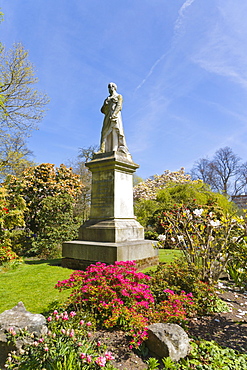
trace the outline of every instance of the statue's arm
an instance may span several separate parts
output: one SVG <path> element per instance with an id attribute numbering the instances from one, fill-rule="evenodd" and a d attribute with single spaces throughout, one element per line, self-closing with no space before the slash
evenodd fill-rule
<path id="1" fill-rule="evenodd" d="M 118 101 L 115 108 L 113 115 L 113 118 L 116 118 L 117 114 L 122 110 L 122 106 L 123 100 L 122 95 L 119 94 L 118 97 Z"/>
<path id="2" fill-rule="evenodd" d="M 108 99 L 105 99 L 103 105 L 101 109 L 101 111 L 103 114 L 107 114 L 108 108 Z"/>

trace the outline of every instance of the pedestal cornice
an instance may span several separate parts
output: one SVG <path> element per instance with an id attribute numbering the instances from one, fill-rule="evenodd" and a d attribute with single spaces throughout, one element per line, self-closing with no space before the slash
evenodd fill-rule
<path id="1" fill-rule="evenodd" d="M 102 153 L 94 154 L 92 161 L 86 163 L 85 165 L 93 172 L 98 171 L 102 171 L 104 168 L 104 171 L 108 171 L 112 169 L 122 171 L 128 173 L 133 174 L 139 166 L 139 165 L 133 162 L 131 157 L 130 154 L 126 154 L 119 152 L 110 152 L 108 153 Z"/>

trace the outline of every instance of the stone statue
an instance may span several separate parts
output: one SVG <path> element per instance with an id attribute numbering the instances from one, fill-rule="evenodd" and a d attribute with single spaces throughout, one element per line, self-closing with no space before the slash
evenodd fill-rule
<path id="1" fill-rule="evenodd" d="M 127 148 L 124 134 L 121 114 L 122 104 L 123 99 L 121 95 L 117 93 L 117 85 L 114 83 L 109 83 L 108 87 L 109 95 L 104 101 L 101 111 L 105 116 L 104 119 L 101 134 L 100 153 L 115 151 L 119 151 L 124 153 L 129 154 L 128 148 Z"/>

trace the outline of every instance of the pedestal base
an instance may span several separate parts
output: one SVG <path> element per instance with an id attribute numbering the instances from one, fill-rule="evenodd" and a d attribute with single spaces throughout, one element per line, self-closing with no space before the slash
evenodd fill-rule
<path id="1" fill-rule="evenodd" d="M 144 239 L 144 228 L 133 218 L 131 219 L 121 219 L 99 220 L 92 220 L 87 221 L 80 227 L 79 232 L 79 240 L 86 241 L 118 243 L 120 242 L 140 240 L 143 241 Z"/>
<path id="2" fill-rule="evenodd" d="M 91 264 L 94 264 L 99 261 L 109 264 L 114 264 L 115 261 L 136 261 L 137 265 L 142 268 L 149 266 L 158 264 L 158 250 L 154 248 L 155 242 L 148 240 L 143 240 L 129 241 L 117 243 L 105 242 L 95 242 L 75 240 L 73 241 L 63 243 L 63 253 L 62 266 L 75 269 L 84 269 Z"/>

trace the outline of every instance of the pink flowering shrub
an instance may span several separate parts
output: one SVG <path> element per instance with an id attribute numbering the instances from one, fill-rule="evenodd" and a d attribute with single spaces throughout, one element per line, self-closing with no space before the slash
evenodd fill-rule
<path id="1" fill-rule="evenodd" d="M 143 314 L 136 312 L 135 307 L 131 308 L 127 307 L 123 305 L 113 309 L 112 313 L 108 317 L 104 322 L 104 328 L 120 327 L 124 330 L 126 335 L 131 337 L 130 343 L 130 348 L 139 347 L 144 340 L 147 339 L 147 330 L 146 330 L 149 320 L 147 316 Z M 150 309 L 150 316 L 152 311 Z"/>
<path id="2" fill-rule="evenodd" d="M 67 303 L 67 307 L 76 311 L 85 312 L 90 312 L 95 318 L 98 328 L 112 329 L 112 328 L 124 330 L 125 334 L 131 338 L 130 347 L 139 347 L 143 341 L 147 338 L 147 327 L 150 323 L 160 321 L 165 322 L 184 323 L 189 315 L 195 311 L 195 306 L 190 292 L 185 293 L 182 289 L 175 291 L 167 289 L 169 285 L 166 280 L 164 288 L 162 284 L 163 278 L 159 274 L 159 281 L 156 281 L 155 286 L 159 285 L 158 290 L 162 289 L 162 294 L 155 294 L 154 283 L 154 275 L 149 276 L 136 270 L 135 262 L 127 262 L 117 262 L 113 265 L 107 265 L 103 263 L 97 263 L 88 267 L 85 271 L 77 271 L 73 272 L 69 279 L 57 283 L 56 288 L 61 290 L 66 289 L 71 289 L 70 297 Z"/>
<path id="3" fill-rule="evenodd" d="M 124 328 L 127 334 L 133 336 L 132 345 L 139 346 L 140 342 L 145 339 L 146 333 L 145 329 L 148 323 L 148 318 L 154 303 L 154 299 L 147 284 L 149 277 L 141 272 L 137 272 L 134 262 L 126 261 L 128 262 L 117 262 L 113 265 L 107 265 L 103 263 L 97 263 L 88 267 L 85 271 L 76 271 L 71 275 L 69 279 L 57 283 L 55 287 L 61 290 L 71 288 L 72 292 L 70 296 L 68 304 L 76 310 L 87 310 L 95 315 L 97 322 L 100 327 L 111 328 L 115 327 Z"/>
<path id="4" fill-rule="evenodd" d="M 167 299 L 157 304 L 156 309 L 153 315 L 153 321 L 160 322 L 166 322 L 182 324 L 186 321 L 190 311 L 195 309 L 194 305 L 192 292 L 187 294 L 182 290 L 179 294 L 169 289 L 163 290 L 167 295 Z"/>

